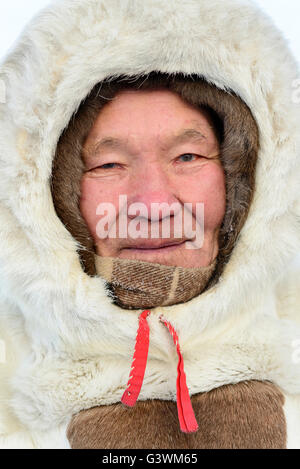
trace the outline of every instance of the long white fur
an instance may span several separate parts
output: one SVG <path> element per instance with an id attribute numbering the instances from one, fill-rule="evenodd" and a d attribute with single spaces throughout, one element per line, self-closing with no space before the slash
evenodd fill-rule
<path id="1" fill-rule="evenodd" d="M 53 156 L 58 139 L 73 113 L 95 84 L 107 77 L 144 74 L 156 70 L 199 74 L 222 89 L 234 91 L 248 104 L 259 126 L 260 142 L 256 192 L 249 216 L 230 260 L 218 284 L 209 291 L 183 305 L 154 309 L 150 317 L 150 353 L 141 398 L 176 399 L 176 352 L 166 330 L 158 321 L 162 313 L 177 330 L 184 358 L 188 384 L 191 393 L 205 391 L 221 385 L 251 379 L 270 380 L 291 396 L 288 409 L 300 393 L 300 364 L 293 361 L 293 344 L 300 339 L 299 299 L 289 296 L 287 310 L 284 296 L 291 277 L 295 285 L 295 274 L 287 267 L 300 249 L 299 201 L 300 105 L 295 102 L 295 81 L 299 76 L 299 71 L 285 40 L 267 16 L 249 0 L 171 0 L 60 0 L 55 1 L 32 20 L 2 64 L 0 74 L 6 89 L 6 103 L 0 104 L 0 337 L 6 344 L 6 362 L 0 365 L 0 447 L 66 447 L 64 429 L 72 414 L 84 408 L 119 401 L 128 379 L 138 321 L 138 312 L 122 310 L 110 302 L 101 278 L 89 278 L 81 269 L 74 240 L 55 214 L 49 184 Z M 300 423 L 292 426 L 294 432 L 300 432 Z"/>

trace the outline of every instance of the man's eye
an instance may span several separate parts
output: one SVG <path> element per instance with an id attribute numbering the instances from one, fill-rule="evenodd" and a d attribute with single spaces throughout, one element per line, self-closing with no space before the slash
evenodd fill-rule
<path id="1" fill-rule="evenodd" d="M 117 163 L 105 163 L 105 164 L 93 167 L 90 168 L 85 171 L 88 172 L 92 172 L 96 173 L 102 170 L 107 170 L 119 168 L 121 166 Z"/>
<path id="2" fill-rule="evenodd" d="M 107 163 L 101 166 L 100 167 L 100 168 L 105 169 L 111 169 L 116 167 L 117 165 L 117 163 Z"/>
<path id="3" fill-rule="evenodd" d="M 183 162 L 190 162 L 195 160 L 199 157 L 198 156 L 194 154 L 191 154 L 187 153 L 189 154 L 184 154 L 179 157 L 179 160 Z"/>

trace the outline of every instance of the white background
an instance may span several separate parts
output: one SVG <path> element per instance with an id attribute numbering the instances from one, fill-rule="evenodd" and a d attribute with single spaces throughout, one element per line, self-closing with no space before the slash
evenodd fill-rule
<path id="1" fill-rule="evenodd" d="M 0 59 L 4 56 L 7 51 L 12 45 L 22 30 L 24 26 L 33 15 L 42 8 L 50 3 L 52 0 L 0 0 Z M 279 28 L 282 30 L 289 41 L 294 54 L 300 63 L 300 0 L 255 0 L 273 19 Z"/>

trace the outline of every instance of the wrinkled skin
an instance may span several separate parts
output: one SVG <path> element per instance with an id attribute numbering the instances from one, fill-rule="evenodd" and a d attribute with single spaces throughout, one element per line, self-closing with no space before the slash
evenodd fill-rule
<path id="1" fill-rule="evenodd" d="M 142 91 L 126 91 L 121 92 L 101 110 L 86 140 L 83 151 L 85 166 L 85 171 L 81 183 L 80 209 L 94 239 L 98 255 L 133 259 L 185 267 L 209 266 L 218 255 L 218 234 L 225 212 L 225 176 L 219 157 L 219 144 L 209 115 L 206 111 L 197 109 L 185 102 L 175 93 L 168 90 Z M 143 203 L 148 212 L 125 213 L 125 222 L 127 230 L 135 217 L 139 214 L 146 238 L 134 238 L 130 233 L 124 238 L 118 236 L 100 239 L 97 230 L 97 224 L 101 218 L 96 212 L 98 205 L 103 202 L 112 204 L 116 211 L 116 218 L 107 215 L 107 228 L 111 234 L 120 221 L 125 208 L 119 204 L 119 195 L 127 195 L 127 207 L 136 202 Z M 177 209 L 167 215 L 162 212 L 157 212 L 157 217 L 150 220 L 152 202 L 171 204 L 176 203 L 182 210 L 185 203 L 191 204 L 192 222 L 192 229 L 199 227 L 199 215 L 196 209 L 196 203 L 204 203 L 204 243 L 191 249 L 187 248 L 189 242 L 195 241 L 195 232 L 188 231 L 186 221 Z M 167 217 L 170 223 L 170 236 L 162 232 L 162 225 Z M 159 238 L 153 239 L 150 229 L 154 224 L 159 231 Z M 179 219 L 182 224 L 181 236 L 175 235 Z"/>

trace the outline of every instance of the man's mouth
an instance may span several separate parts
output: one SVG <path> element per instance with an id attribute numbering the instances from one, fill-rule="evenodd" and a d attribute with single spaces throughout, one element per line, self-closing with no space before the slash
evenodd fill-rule
<path id="1" fill-rule="evenodd" d="M 123 250 L 129 250 L 132 252 L 160 252 L 160 251 L 164 252 L 173 250 L 183 245 L 184 245 L 187 240 L 180 240 L 176 241 L 174 240 L 166 242 L 162 242 L 159 240 L 149 240 L 149 241 L 141 243 L 136 244 L 131 246 L 124 247 Z"/>

